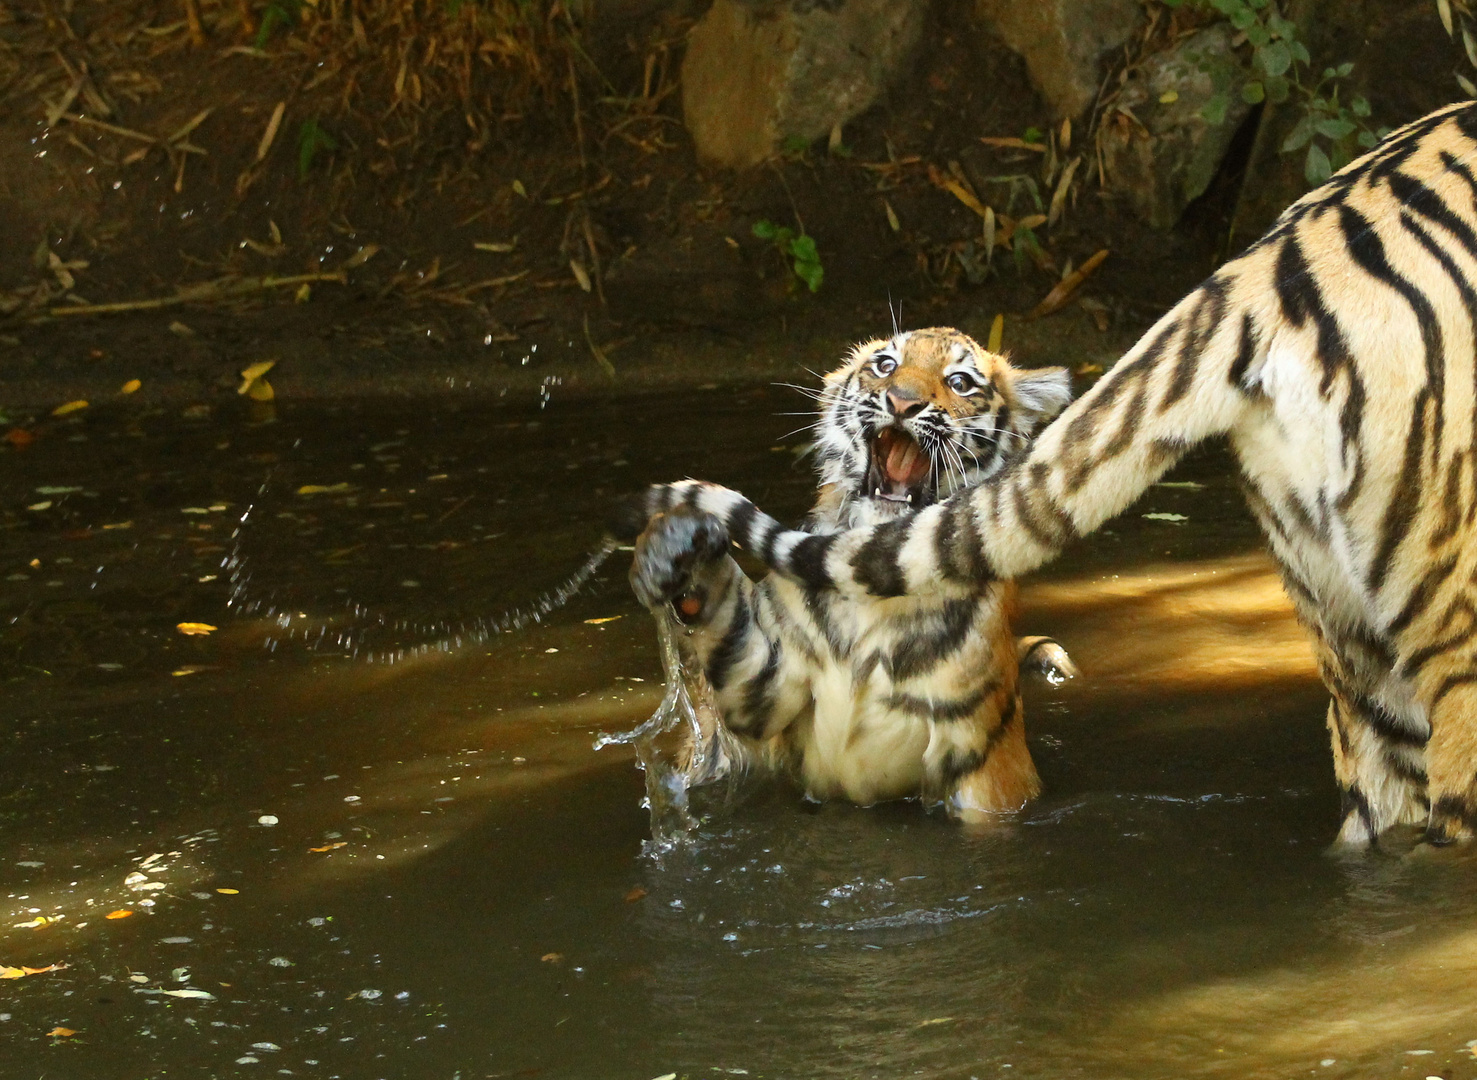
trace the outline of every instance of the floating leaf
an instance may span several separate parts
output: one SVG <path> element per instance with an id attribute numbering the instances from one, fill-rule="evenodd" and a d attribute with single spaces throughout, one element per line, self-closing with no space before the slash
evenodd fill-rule
<path id="1" fill-rule="evenodd" d="M 1189 520 L 1187 516 L 1173 513 L 1156 512 L 1142 515 L 1145 519 L 1175 523 L 1182 523 Z"/>
<path id="2" fill-rule="evenodd" d="M 176 990 L 165 990 L 160 992 L 165 996 L 188 999 L 215 1000 L 215 996 L 205 991 L 196 989 L 178 989 Z"/>
<path id="3" fill-rule="evenodd" d="M 587 293 L 591 292 L 592 288 L 592 283 L 588 272 L 582 263 L 576 259 L 571 259 L 569 263 L 570 268 L 580 288 Z"/>
<path id="4" fill-rule="evenodd" d="M 322 853 L 338 849 L 347 846 L 347 842 L 343 841 L 338 841 L 327 844 L 323 846 L 310 848 L 309 851 L 315 853 Z"/>
<path id="5" fill-rule="evenodd" d="M 0 979 L 17 979 L 31 975 L 63 970 L 69 966 L 65 963 L 59 962 L 45 967 L 32 967 L 22 966 L 18 967 L 0 966 Z"/>
<path id="6" fill-rule="evenodd" d="M 60 915 L 55 917 L 39 916 L 29 921 L 13 924 L 15 928 L 25 928 L 38 929 L 47 927 L 59 921 L 65 917 Z"/>
<path id="7" fill-rule="evenodd" d="M 52 410 L 51 415 L 54 417 L 60 417 L 88 408 L 89 402 L 85 400 L 74 400 L 58 406 Z"/>
<path id="8" fill-rule="evenodd" d="M 618 620 L 623 616 L 616 616 L 595 618 L 584 620 L 584 623 L 588 625 L 600 625 Z"/>
<path id="9" fill-rule="evenodd" d="M 109 920 L 114 920 L 126 918 L 132 916 L 134 912 L 128 909 L 118 909 L 107 914 L 105 918 Z"/>
<path id="10" fill-rule="evenodd" d="M 78 1033 L 75 1030 L 59 1026 L 52 1029 L 48 1034 L 50 1037 L 69 1037 Z"/>
<path id="11" fill-rule="evenodd" d="M 182 622 L 176 625 L 177 632 L 189 636 L 205 636 L 215 631 L 218 627 L 200 622 Z"/>
<path id="12" fill-rule="evenodd" d="M 883 205 L 890 229 L 894 232 L 899 232 L 901 228 L 899 218 L 888 200 L 883 199 Z"/>
<path id="13" fill-rule="evenodd" d="M 239 895 L 239 890 L 237 889 L 225 887 L 222 887 L 215 890 L 218 894 L 229 895 Z"/>
<path id="14" fill-rule="evenodd" d="M 345 493 L 354 489 L 347 481 L 331 485 L 317 485 L 311 484 L 303 485 L 296 490 L 298 495 L 335 494 Z"/>
<path id="15" fill-rule="evenodd" d="M 564 957 L 562 953 L 554 952 L 549 952 L 540 957 L 541 962 L 552 963 L 559 963 L 563 961 Z"/>
<path id="16" fill-rule="evenodd" d="M 633 903 L 643 898 L 647 895 L 647 890 L 640 886 L 634 886 L 625 895 L 623 900 L 627 903 Z"/>
<path id="17" fill-rule="evenodd" d="M 141 387 L 141 381 L 138 379 L 130 379 L 121 386 L 119 392 L 120 395 L 128 395 L 137 392 Z"/>
<path id="18" fill-rule="evenodd" d="M 265 397 L 258 397 L 252 388 L 260 381 L 264 375 L 274 367 L 277 361 L 273 359 L 253 363 L 241 371 L 242 382 L 237 391 L 241 395 L 250 395 L 255 400 L 271 400 L 273 395 L 268 384 Z"/>

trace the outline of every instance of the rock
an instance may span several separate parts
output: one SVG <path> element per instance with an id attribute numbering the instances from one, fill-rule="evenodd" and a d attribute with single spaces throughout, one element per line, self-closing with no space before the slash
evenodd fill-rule
<path id="1" fill-rule="evenodd" d="M 752 166 L 769 158 L 787 138 L 817 139 L 868 109 L 907 63 L 921 35 L 928 0 L 717 0 L 690 34 L 682 69 L 684 117 L 700 158 L 706 163 L 737 168 Z"/>
<path id="2" fill-rule="evenodd" d="M 1007 46 L 1024 58 L 1033 84 L 1059 118 L 1079 116 L 1094 103 L 1102 78 L 1102 62 L 1106 55 L 1124 44 L 1143 23 L 1143 12 L 1138 0 L 977 0 L 977 11 L 988 27 L 1000 36 Z"/>
<path id="3" fill-rule="evenodd" d="M 1169 229 L 1177 223 L 1185 207 L 1207 189 L 1239 126 L 1251 108 L 1239 92 L 1248 75 L 1231 50 L 1232 28 L 1221 22 L 1195 34 L 1143 62 L 1105 115 L 1101 143 L 1110 188 L 1154 228 Z M 1218 76 L 1230 101 L 1219 123 L 1209 123 L 1201 111 L 1216 93 Z"/>

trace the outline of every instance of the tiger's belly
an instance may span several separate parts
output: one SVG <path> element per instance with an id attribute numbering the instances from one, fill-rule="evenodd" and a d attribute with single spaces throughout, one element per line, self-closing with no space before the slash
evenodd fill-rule
<path id="1" fill-rule="evenodd" d="M 863 805 L 920 793 L 924 777 L 924 754 L 931 737 L 930 722 L 886 707 L 874 695 L 858 689 L 850 669 L 828 664 L 813 680 L 814 709 L 808 723 L 798 724 L 791 737 L 800 775 L 808 794 L 817 799 L 843 798 Z"/>

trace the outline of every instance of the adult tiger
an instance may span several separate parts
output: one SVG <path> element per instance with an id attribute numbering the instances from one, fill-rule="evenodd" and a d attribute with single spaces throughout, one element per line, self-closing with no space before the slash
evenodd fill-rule
<path id="1" fill-rule="evenodd" d="M 717 517 L 677 505 L 653 517 L 638 539 L 630 578 L 638 596 L 662 618 L 666 609 L 688 630 L 679 643 L 706 673 L 721 720 L 758 757 L 795 772 L 812 798 L 843 797 L 862 804 L 915 795 L 965 817 L 1018 809 L 1039 791 L 1039 780 L 1026 745 L 1017 676 L 1022 659 L 1071 676 L 1071 661 L 1050 639 L 1011 637 L 1014 583 L 987 579 L 948 595 L 875 599 L 808 590 L 775 575 L 753 584 L 730 555 L 728 533 Z M 1071 397 L 1065 369 L 1017 370 L 958 331 L 933 328 L 861 345 L 824 381 L 815 446 L 821 487 L 805 535 L 822 535 L 889 521 L 998 472 Z M 729 521 L 744 536 L 743 519 Z"/>
<path id="2" fill-rule="evenodd" d="M 1477 103 L 1464 101 L 1407 125 L 1287 209 L 1266 236 L 1213 274 L 1161 319 L 1100 382 L 1043 431 L 1027 454 L 979 486 L 897 520 L 827 536 L 785 531 L 736 493 L 695 482 L 652 489 L 642 503 L 653 510 L 681 502 L 718 515 L 738 542 L 805 588 L 876 597 L 968 595 L 984 582 L 1025 574 L 1123 509 L 1192 445 L 1227 435 L 1244 471 L 1249 502 L 1264 528 L 1299 616 L 1310 633 L 1331 698 L 1327 719 L 1344 810 L 1340 839 L 1365 844 L 1398 823 L 1421 824 L 1433 844 L 1472 838 L 1477 827 L 1477 340 Z"/>

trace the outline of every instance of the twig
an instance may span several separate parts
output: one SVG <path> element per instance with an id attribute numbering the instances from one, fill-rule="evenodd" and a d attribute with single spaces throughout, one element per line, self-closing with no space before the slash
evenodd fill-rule
<path id="1" fill-rule="evenodd" d="M 93 127 L 121 136 L 152 144 L 156 144 L 160 141 L 154 136 L 132 129 L 127 128 L 73 113 L 62 113 L 61 118 L 77 124 Z"/>
<path id="2" fill-rule="evenodd" d="M 192 46 L 196 48 L 203 48 L 206 44 L 200 17 L 198 5 L 198 0 L 184 0 L 185 11 L 189 34 Z"/>
<path id="3" fill-rule="evenodd" d="M 583 324 L 584 335 L 593 357 L 602 370 L 612 379 L 616 379 L 616 371 L 610 360 L 594 341 L 589 328 L 588 315 L 586 313 Z"/>
<path id="4" fill-rule="evenodd" d="M 284 276 L 270 276 L 259 278 L 227 279 L 184 288 L 174 295 L 140 300 L 91 305 L 83 305 L 48 308 L 47 314 L 51 316 L 98 315 L 158 309 L 187 303 L 206 302 L 237 297 L 271 289 L 325 281 L 347 283 L 347 275 L 341 271 Z"/>
<path id="5" fill-rule="evenodd" d="M 800 235 L 808 235 L 789 184 L 782 171 L 772 159 L 769 163 L 784 189 L 791 206 Z"/>

